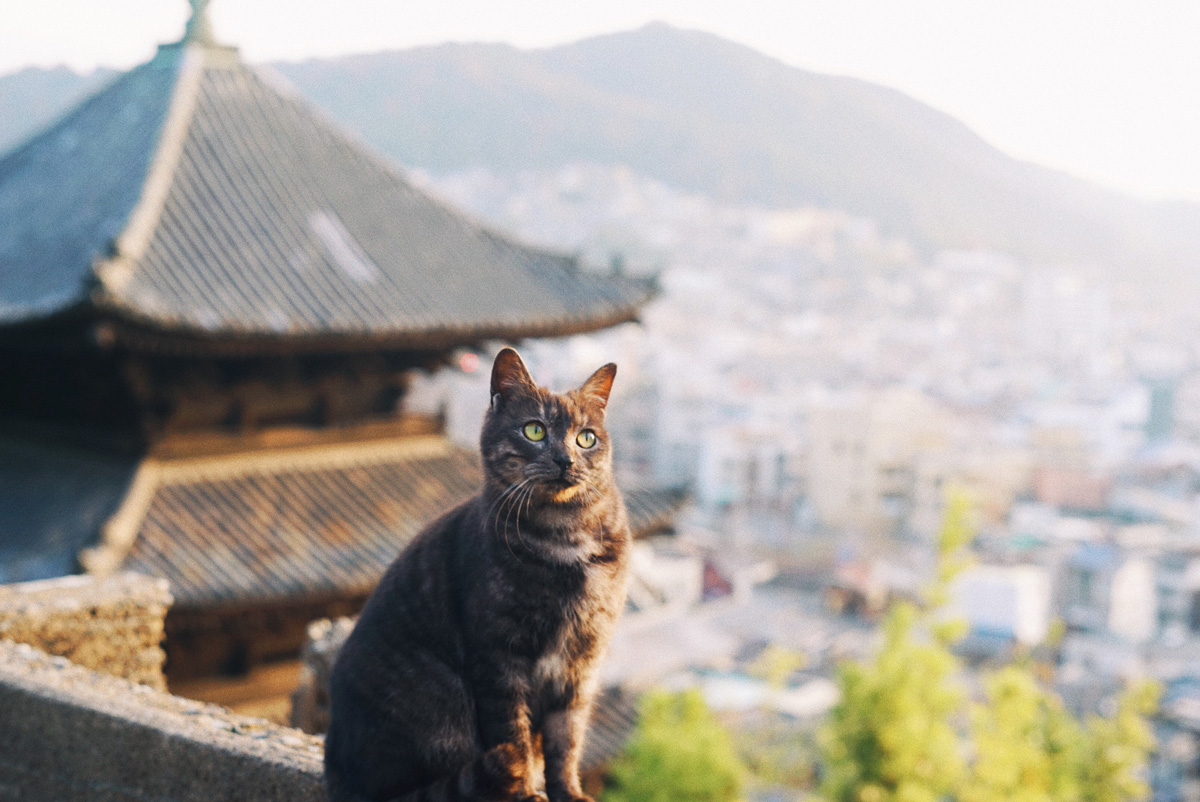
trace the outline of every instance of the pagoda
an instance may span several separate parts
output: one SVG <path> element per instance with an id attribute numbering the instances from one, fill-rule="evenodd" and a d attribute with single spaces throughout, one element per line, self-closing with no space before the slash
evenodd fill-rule
<path id="1" fill-rule="evenodd" d="M 415 371 L 443 367 L 464 347 L 586 332 L 633 320 L 654 291 L 646 281 L 584 270 L 571 257 L 526 246 L 480 225 L 417 189 L 399 169 L 304 101 L 278 77 L 244 63 L 236 49 L 214 41 L 203 0 L 195 0 L 186 34 L 0 159 L 0 526 L 0 583 L 83 572 L 137 571 L 169 579 L 175 602 L 166 622 L 169 681 L 240 671 L 296 652 L 310 619 L 355 612 L 404 543 L 432 517 L 475 492 L 481 479 L 477 456 L 448 442 L 438 419 L 406 410 L 406 390 Z M 675 500 L 652 493 L 630 493 L 635 529 L 662 527 Z"/>

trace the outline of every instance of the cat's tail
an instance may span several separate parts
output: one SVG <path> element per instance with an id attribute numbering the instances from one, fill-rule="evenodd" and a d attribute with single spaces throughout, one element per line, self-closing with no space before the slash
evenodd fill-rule
<path id="1" fill-rule="evenodd" d="M 409 793 L 387 800 L 387 802 L 509 802 L 522 798 L 521 790 L 524 784 L 524 763 L 518 748 L 511 744 L 502 744 L 478 756 L 459 771 Z M 327 783 L 331 802 L 369 802 L 355 794 L 347 794 L 338 776 L 327 772 Z"/>

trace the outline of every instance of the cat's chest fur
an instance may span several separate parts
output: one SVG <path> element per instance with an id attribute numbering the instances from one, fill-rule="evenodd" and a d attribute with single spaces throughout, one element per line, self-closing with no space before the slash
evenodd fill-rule
<path id="1" fill-rule="evenodd" d="M 623 586 L 607 567 L 589 566 L 585 571 L 585 579 L 579 596 L 565 600 L 559 609 L 532 661 L 531 684 L 536 696 L 555 697 L 576 688 L 589 680 L 616 617 L 614 603 L 619 589 L 623 592 Z"/>
<path id="2" fill-rule="evenodd" d="M 582 625 L 572 616 L 565 616 L 551 636 L 545 642 L 533 660 L 531 681 L 535 689 L 552 692 L 573 682 L 580 666 L 594 646 L 595 626 Z M 580 610 L 586 614 L 586 607 Z"/>
<path id="3" fill-rule="evenodd" d="M 624 599 L 625 568 L 623 559 L 597 563 L 583 559 L 564 563 L 545 563 L 534 566 L 509 561 L 502 584 L 512 589 L 504 616 L 506 625 L 492 630 L 490 636 L 504 640 L 513 651 L 524 658 L 531 692 L 555 696 L 576 687 L 590 674 L 608 637 Z"/>

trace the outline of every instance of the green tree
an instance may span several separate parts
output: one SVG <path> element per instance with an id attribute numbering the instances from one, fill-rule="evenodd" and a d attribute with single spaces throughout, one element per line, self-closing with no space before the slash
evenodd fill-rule
<path id="1" fill-rule="evenodd" d="M 920 641 L 912 635 L 919 613 L 911 603 L 893 605 L 884 621 L 885 644 L 870 664 L 846 663 L 838 672 L 841 697 L 820 737 L 825 767 L 821 793 L 832 802 L 936 802 L 956 789 L 966 768 L 952 718 L 964 702 L 964 694 L 950 679 L 958 664 L 944 643 L 935 639 Z"/>
<path id="2" fill-rule="evenodd" d="M 698 690 L 679 693 L 652 691 L 643 696 L 637 727 L 624 753 L 613 765 L 608 784 L 602 796 L 603 802 L 733 802 L 740 799 L 746 778 L 746 770 L 728 733 L 708 708 Z"/>
<path id="3" fill-rule="evenodd" d="M 777 694 L 783 691 L 791 674 L 805 667 L 808 661 L 806 655 L 802 652 L 770 644 L 749 668 L 749 674 L 766 682 L 770 692 Z"/>
<path id="4" fill-rule="evenodd" d="M 970 775 L 959 796 L 962 802 L 1127 802 L 1146 798 L 1150 790 L 1142 777 L 1154 739 L 1146 719 L 1157 707 L 1158 685 L 1147 682 L 1133 684 L 1119 696 L 1115 715 L 1109 718 L 1091 715 L 1083 725 L 1068 713 L 1057 696 L 1039 685 L 1027 665 L 1010 665 L 987 678 L 985 703 L 973 706 L 972 737 L 975 755 Z"/>
<path id="5" fill-rule="evenodd" d="M 1150 790 L 1143 777 L 1147 758 L 1156 743 L 1146 718 L 1156 711 L 1161 689 L 1157 683 L 1146 681 L 1130 685 L 1118 700 L 1115 714 L 1110 718 L 1090 717 L 1087 724 L 1087 756 L 1082 768 L 1083 798 L 1088 802 L 1123 802 L 1148 798 Z"/>
<path id="6" fill-rule="evenodd" d="M 975 755 L 968 779 L 959 795 L 962 802 L 1081 802 L 1083 793 L 1082 770 L 1088 760 L 1089 747 L 1087 733 L 1064 708 L 1059 698 L 1043 689 L 1035 680 L 1028 665 L 1009 665 L 985 679 L 985 702 L 973 705 L 971 734 Z"/>
<path id="7" fill-rule="evenodd" d="M 1133 685 L 1122 694 L 1112 718 L 1093 716 L 1082 724 L 1065 709 L 1059 697 L 1038 683 L 1028 660 L 1007 666 L 986 678 L 983 701 L 970 706 L 969 739 L 955 727 L 966 697 L 953 678 L 960 666 L 948 647 L 963 629 L 959 622 L 940 620 L 935 615 L 948 599 L 949 582 L 967 563 L 965 548 L 971 539 L 970 502 L 963 493 L 951 492 L 939 540 L 938 572 L 924 594 L 924 610 L 906 602 L 892 606 L 884 621 L 884 644 L 872 662 L 843 665 L 838 679 L 842 696 L 821 736 L 824 771 L 823 794 L 831 802 L 932 802 L 952 798 L 965 802 L 1127 802 L 1147 797 L 1149 790 L 1142 776 L 1154 741 L 1146 718 L 1156 708 L 1158 689 L 1152 682 Z M 969 751 L 974 756 L 969 765 L 962 756 Z"/>
<path id="8" fill-rule="evenodd" d="M 954 719 L 965 703 L 965 696 L 952 677 L 960 667 L 948 645 L 962 629 L 955 622 L 934 622 L 928 611 L 942 606 L 948 594 L 948 584 L 965 563 L 963 553 L 971 538 L 970 505 L 964 494 L 954 493 L 948 497 L 947 510 L 940 535 L 937 579 L 925 590 L 925 610 L 908 601 L 892 605 L 883 621 L 884 643 L 874 659 L 867 663 L 849 662 L 840 667 L 838 681 L 842 697 L 820 735 L 824 772 L 821 793 L 832 802 L 936 802 L 956 790 L 967 769 Z M 931 636 L 920 637 L 918 627 Z"/>

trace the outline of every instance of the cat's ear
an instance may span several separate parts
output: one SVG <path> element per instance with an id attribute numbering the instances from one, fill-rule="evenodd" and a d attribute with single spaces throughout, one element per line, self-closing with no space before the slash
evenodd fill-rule
<path id="1" fill-rule="evenodd" d="M 498 353 L 494 362 L 491 377 L 491 389 L 492 404 L 495 408 L 501 399 L 521 390 L 532 390 L 536 386 L 519 354 L 514 349 L 506 347 Z"/>
<path id="2" fill-rule="evenodd" d="M 586 381 L 581 386 L 578 391 L 580 395 L 593 397 L 600 401 L 601 406 L 606 406 L 618 366 L 614 363 L 608 363 L 600 368 Z"/>

